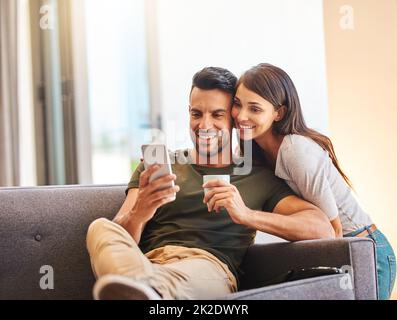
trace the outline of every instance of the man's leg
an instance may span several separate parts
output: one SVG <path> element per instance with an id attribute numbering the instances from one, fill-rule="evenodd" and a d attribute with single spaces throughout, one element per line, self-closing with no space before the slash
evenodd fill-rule
<path id="1" fill-rule="evenodd" d="M 233 284 L 226 273 L 222 270 L 213 262 L 206 259 L 192 258 L 190 259 L 184 259 L 180 261 L 164 265 L 164 268 L 168 269 L 169 271 L 178 272 L 185 275 L 187 282 L 183 285 L 179 291 L 180 299 L 208 299 L 221 298 L 235 291 Z"/>
<path id="2" fill-rule="evenodd" d="M 115 275 L 127 277 L 144 283 L 154 289 L 165 299 L 178 299 L 180 288 L 186 281 L 185 275 L 177 270 L 165 269 L 160 265 L 153 263 L 145 256 L 129 233 L 121 226 L 104 218 L 100 218 L 92 223 L 89 228 L 87 234 L 87 247 L 90 257 L 92 269 L 97 279 L 107 276 Z"/>
<path id="3" fill-rule="evenodd" d="M 141 251 L 129 233 L 119 225 L 104 218 L 101 218 L 94 221 L 89 227 L 87 234 L 87 248 L 90 256 L 91 264 L 94 273 L 97 278 L 110 274 L 132 277 L 139 275 L 145 274 L 149 275 L 153 273 L 153 265 Z"/>
<path id="4" fill-rule="evenodd" d="M 165 299 L 207 299 L 213 297 L 221 297 L 236 290 L 234 277 L 230 275 L 230 271 L 225 273 L 225 265 L 211 255 L 199 249 L 170 246 L 153 250 L 147 257 L 143 254 L 129 233 L 119 225 L 104 218 L 93 221 L 88 230 L 87 237 L 87 248 L 89 253 L 94 274 L 98 278 L 108 275 L 119 275 L 140 281 L 153 288 Z"/>
<path id="5" fill-rule="evenodd" d="M 178 281 L 174 286 L 177 299 L 204 299 L 221 298 L 237 290 L 237 285 L 235 277 L 230 271 L 227 265 L 210 253 L 204 250 L 196 248 L 191 248 L 169 245 L 152 251 L 145 254 L 148 258 L 161 268 L 162 273 L 183 276 L 184 281 Z"/>

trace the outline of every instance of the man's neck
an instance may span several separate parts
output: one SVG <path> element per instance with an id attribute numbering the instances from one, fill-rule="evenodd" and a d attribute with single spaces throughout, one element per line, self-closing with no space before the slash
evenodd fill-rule
<path id="1" fill-rule="evenodd" d="M 199 154 L 196 149 L 192 149 L 191 152 L 192 163 L 201 166 L 216 168 L 220 168 L 229 166 L 233 163 L 231 146 L 229 146 L 224 148 L 221 152 L 209 157 Z"/>

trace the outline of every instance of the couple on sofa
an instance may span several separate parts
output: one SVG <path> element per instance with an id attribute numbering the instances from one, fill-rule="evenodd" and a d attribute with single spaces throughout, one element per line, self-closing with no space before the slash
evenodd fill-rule
<path id="1" fill-rule="evenodd" d="M 93 222 L 88 229 L 87 244 L 93 271 L 97 279 L 94 289 L 94 299 L 210 299 L 224 296 L 238 290 L 239 267 L 247 249 L 253 243 L 257 229 L 291 241 L 349 236 L 370 237 L 376 243 L 379 299 L 389 299 L 395 276 L 395 256 L 389 242 L 355 200 L 352 194 L 351 184 L 339 165 L 330 139 L 306 126 L 295 87 L 291 79 L 283 70 L 269 64 L 259 64 L 244 73 L 239 80 L 229 70 L 213 67 L 205 68 L 194 75 L 189 100 L 190 129 L 194 147 L 190 150 L 179 150 L 173 154 L 177 160 L 172 166 L 173 173 L 149 182 L 149 178 L 159 167 L 155 164 L 145 170 L 142 162 L 134 172 L 126 192 L 126 199 L 113 221 L 102 218 Z M 246 174 L 238 174 L 244 163 L 237 164 L 233 159 L 231 132 L 233 127 L 237 130 L 239 141 L 239 156 L 246 160 L 248 154 L 251 170 Z M 203 183 L 203 175 L 230 175 L 230 182 L 218 179 Z M 167 187 L 171 181 L 175 182 L 174 187 Z"/>

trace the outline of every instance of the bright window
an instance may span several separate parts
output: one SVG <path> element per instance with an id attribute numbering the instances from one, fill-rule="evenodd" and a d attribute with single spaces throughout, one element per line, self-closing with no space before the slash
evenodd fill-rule
<path id="1" fill-rule="evenodd" d="M 123 183 L 127 182 L 140 157 L 139 153 L 143 128 L 148 125 L 149 117 L 149 102 L 147 72 L 146 49 L 144 13 L 144 0 L 119 0 L 115 1 L 103 0 L 86 0 L 86 30 L 89 92 L 92 147 L 92 170 L 94 184 L 109 183 Z"/>

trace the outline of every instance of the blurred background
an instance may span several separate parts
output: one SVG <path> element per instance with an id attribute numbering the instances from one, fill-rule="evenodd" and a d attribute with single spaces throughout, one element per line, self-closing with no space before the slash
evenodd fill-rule
<path id="1" fill-rule="evenodd" d="M 397 249 L 397 217 L 394 198 L 397 194 L 397 140 L 395 120 L 397 116 L 397 0 L 139 0 L 0 0 L 0 183 L 1 187 L 76 184 L 126 184 L 140 159 L 140 145 L 155 135 L 163 135 L 170 149 L 190 147 L 188 127 L 188 97 L 193 74 L 206 66 L 226 67 L 238 76 L 248 68 L 262 62 L 272 63 L 287 71 L 297 86 L 308 125 L 331 137 L 342 167 L 353 183 L 358 200 Z"/>

